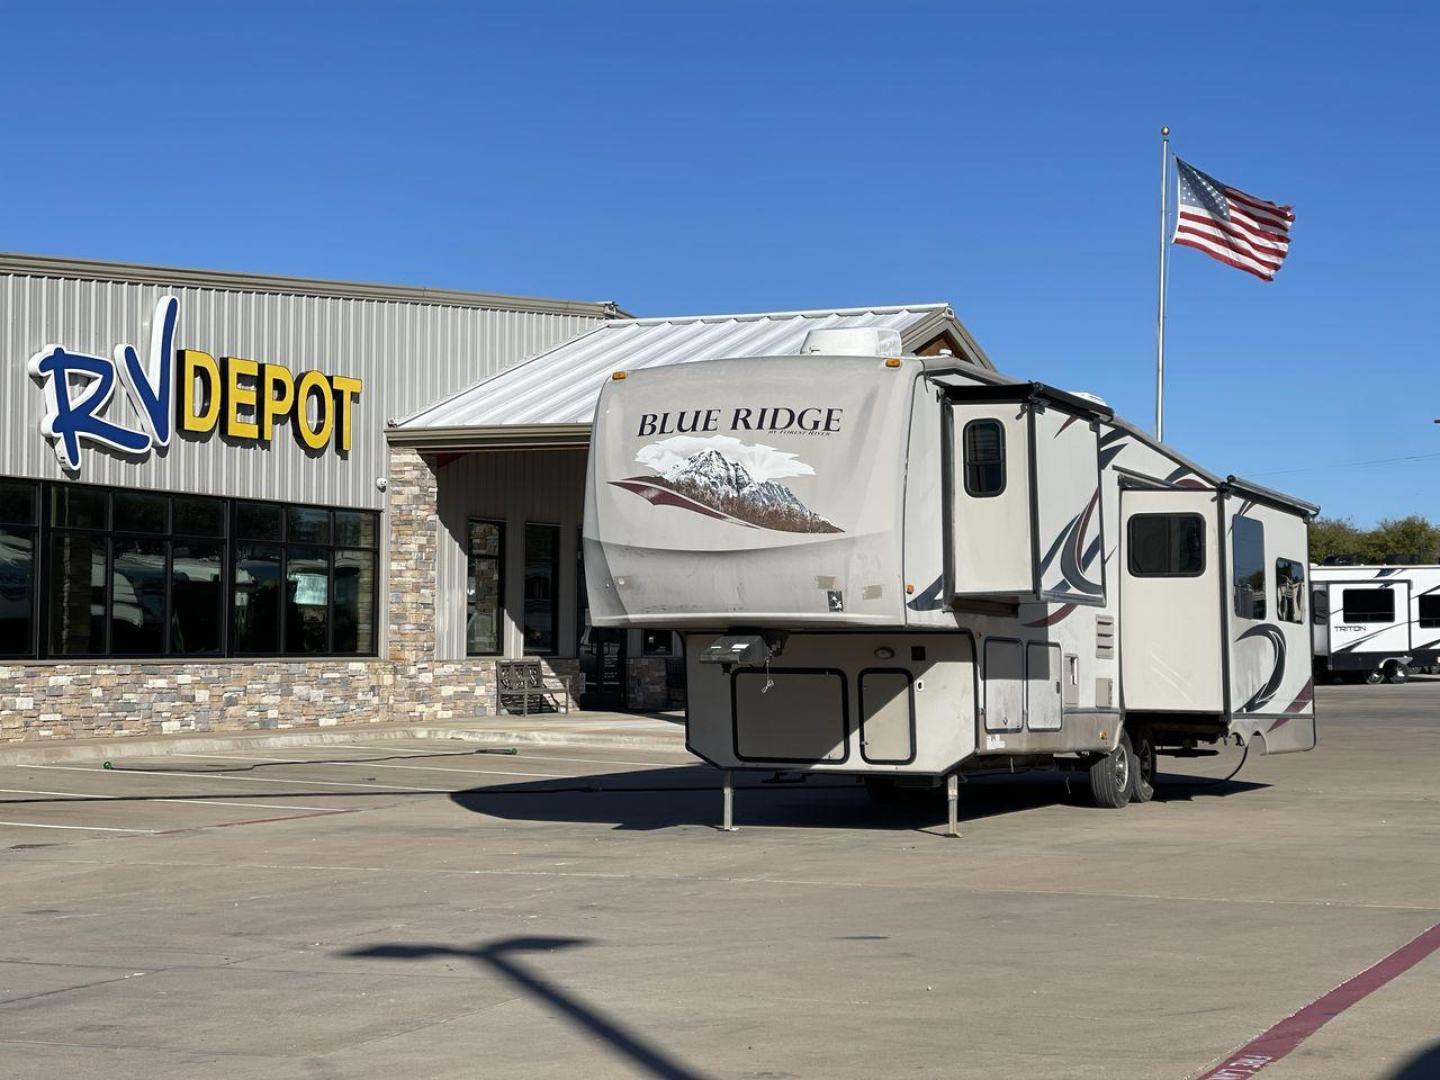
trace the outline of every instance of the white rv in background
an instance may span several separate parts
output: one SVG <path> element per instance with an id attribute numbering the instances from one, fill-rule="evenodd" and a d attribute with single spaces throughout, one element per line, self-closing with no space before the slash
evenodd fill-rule
<path id="1" fill-rule="evenodd" d="M 694 754 L 727 771 L 749 769 L 861 775 L 878 796 L 948 780 L 954 826 L 955 775 L 963 771 L 1059 766 L 1086 770 L 1095 802 L 1112 808 L 1151 797 L 1156 755 L 1235 739 L 1269 753 L 1308 750 L 1316 743 L 1306 568 L 1311 504 L 1197 467 L 1119 419 L 1097 398 L 1006 378 L 947 356 L 899 356 L 898 335 L 885 331 L 825 331 L 798 356 L 714 360 L 616 373 L 601 394 L 589 454 L 584 535 L 591 618 L 596 626 L 676 629 L 684 641 L 687 669 L 687 744 Z"/>
<path id="2" fill-rule="evenodd" d="M 1314 621 L 1315 667 L 1317 677 L 1359 678 L 1369 682 L 1405 682 L 1412 669 L 1440 674 L 1440 566 L 1386 566 L 1328 565 L 1312 567 L 1312 609 Z"/>

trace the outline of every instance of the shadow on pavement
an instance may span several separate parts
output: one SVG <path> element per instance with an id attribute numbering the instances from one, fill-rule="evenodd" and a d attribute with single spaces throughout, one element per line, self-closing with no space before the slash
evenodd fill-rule
<path id="1" fill-rule="evenodd" d="M 701 1074 L 689 1068 L 661 1048 L 561 987 L 529 969 L 519 958 L 522 953 L 549 952 L 592 944 L 588 939 L 555 937 L 511 937 L 466 949 L 434 944 L 393 944 L 372 946 L 348 951 L 342 956 L 402 960 L 417 960 L 435 957 L 454 957 L 467 959 L 502 976 L 534 999 L 557 1011 L 573 1024 L 605 1042 L 616 1053 L 646 1075 L 671 1080 L 699 1080 Z"/>
<path id="2" fill-rule="evenodd" d="M 705 765 L 584 776 L 568 782 L 541 781 L 480 787 L 454 792 L 450 800 L 464 809 L 504 820 L 611 824 L 621 830 L 653 830 L 685 825 L 717 827 L 721 814 L 721 790 L 718 772 Z M 735 810 L 737 824 L 774 827 L 927 830 L 943 827 L 946 811 L 942 788 L 900 806 L 876 804 L 854 777 L 815 777 L 804 783 L 757 783 L 760 773 L 737 775 Z M 961 785 L 961 822 L 1073 803 L 1077 812 L 1093 812 L 1084 776 L 1046 772 L 972 778 Z M 1173 781 L 1158 789 L 1157 800 L 1186 800 L 1198 796 L 1224 797 L 1268 786 L 1241 781 L 1183 786 L 1184 778 L 1168 778 Z"/>
<path id="3" fill-rule="evenodd" d="M 1398 1070 L 1388 1076 L 1385 1080 L 1440 1080 L 1440 1042 L 1426 1048 L 1400 1066 Z"/>

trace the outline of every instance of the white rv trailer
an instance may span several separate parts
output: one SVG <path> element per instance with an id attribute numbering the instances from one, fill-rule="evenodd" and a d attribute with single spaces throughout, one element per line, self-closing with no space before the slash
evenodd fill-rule
<path id="1" fill-rule="evenodd" d="M 1114 807 L 1149 798 L 1157 751 L 1185 753 L 1232 737 L 1270 753 L 1308 750 L 1315 744 L 1310 625 L 1304 611 L 1309 522 L 1319 508 L 1273 491 L 1206 472 L 1119 419 L 1098 399 L 995 375 L 947 356 L 903 356 L 884 331 L 818 331 L 800 356 L 714 360 L 616 373 L 601 394 L 592 434 L 583 536 L 591 618 L 597 626 L 674 628 L 683 638 L 687 665 L 687 746 L 725 772 L 727 828 L 734 768 L 863 775 L 877 793 L 948 779 L 953 834 L 957 772 L 1040 766 L 1086 768 L 1096 802 Z"/>
<path id="2" fill-rule="evenodd" d="M 1312 567 L 1312 609 L 1314 623 L 1315 669 L 1317 677 L 1359 677 L 1371 682 L 1405 682 L 1411 669 L 1435 672 L 1440 666 L 1440 566 L 1389 566 L 1327 565 Z"/>

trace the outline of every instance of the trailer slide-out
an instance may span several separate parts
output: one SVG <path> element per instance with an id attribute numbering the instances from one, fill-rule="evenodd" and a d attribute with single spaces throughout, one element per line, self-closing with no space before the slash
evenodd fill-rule
<path id="1" fill-rule="evenodd" d="M 1310 622 L 1305 613 L 1308 525 L 1318 508 L 1282 494 L 1204 471 L 1117 418 L 1099 399 L 998 376 L 952 357 L 896 356 L 880 331 L 827 332 L 831 354 L 713 360 L 616 373 L 600 396 L 588 465 L 583 551 L 594 626 L 675 628 L 685 642 L 688 747 L 725 771 L 727 826 L 731 769 L 861 774 L 878 798 L 948 781 L 953 819 L 956 774 L 997 768 L 1050 767 L 1084 769 L 1097 804 L 1113 807 L 1150 798 L 1156 757 L 1233 739 L 1269 753 L 1307 750 L 1315 744 Z"/>
<path id="2" fill-rule="evenodd" d="M 1399 566 L 1326 565 L 1312 567 L 1311 611 L 1314 624 L 1315 677 L 1341 679 L 1352 677 L 1371 682 L 1405 682 L 1411 670 L 1440 673 L 1440 566 L 1403 565 Z"/>

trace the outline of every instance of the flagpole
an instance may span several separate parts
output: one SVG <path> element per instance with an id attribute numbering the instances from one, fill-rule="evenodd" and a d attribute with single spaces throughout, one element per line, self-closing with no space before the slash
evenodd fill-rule
<path id="1" fill-rule="evenodd" d="M 1159 277 L 1156 360 L 1155 436 L 1158 441 L 1163 441 L 1165 315 L 1167 274 L 1166 259 L 1166 236 L 1168 189 L 1167 184 L 1168 162 L 1168 141 L 1169 127 L 1161 128 L 1162 141 L 1161 158 L 1159 252 Z"/>

